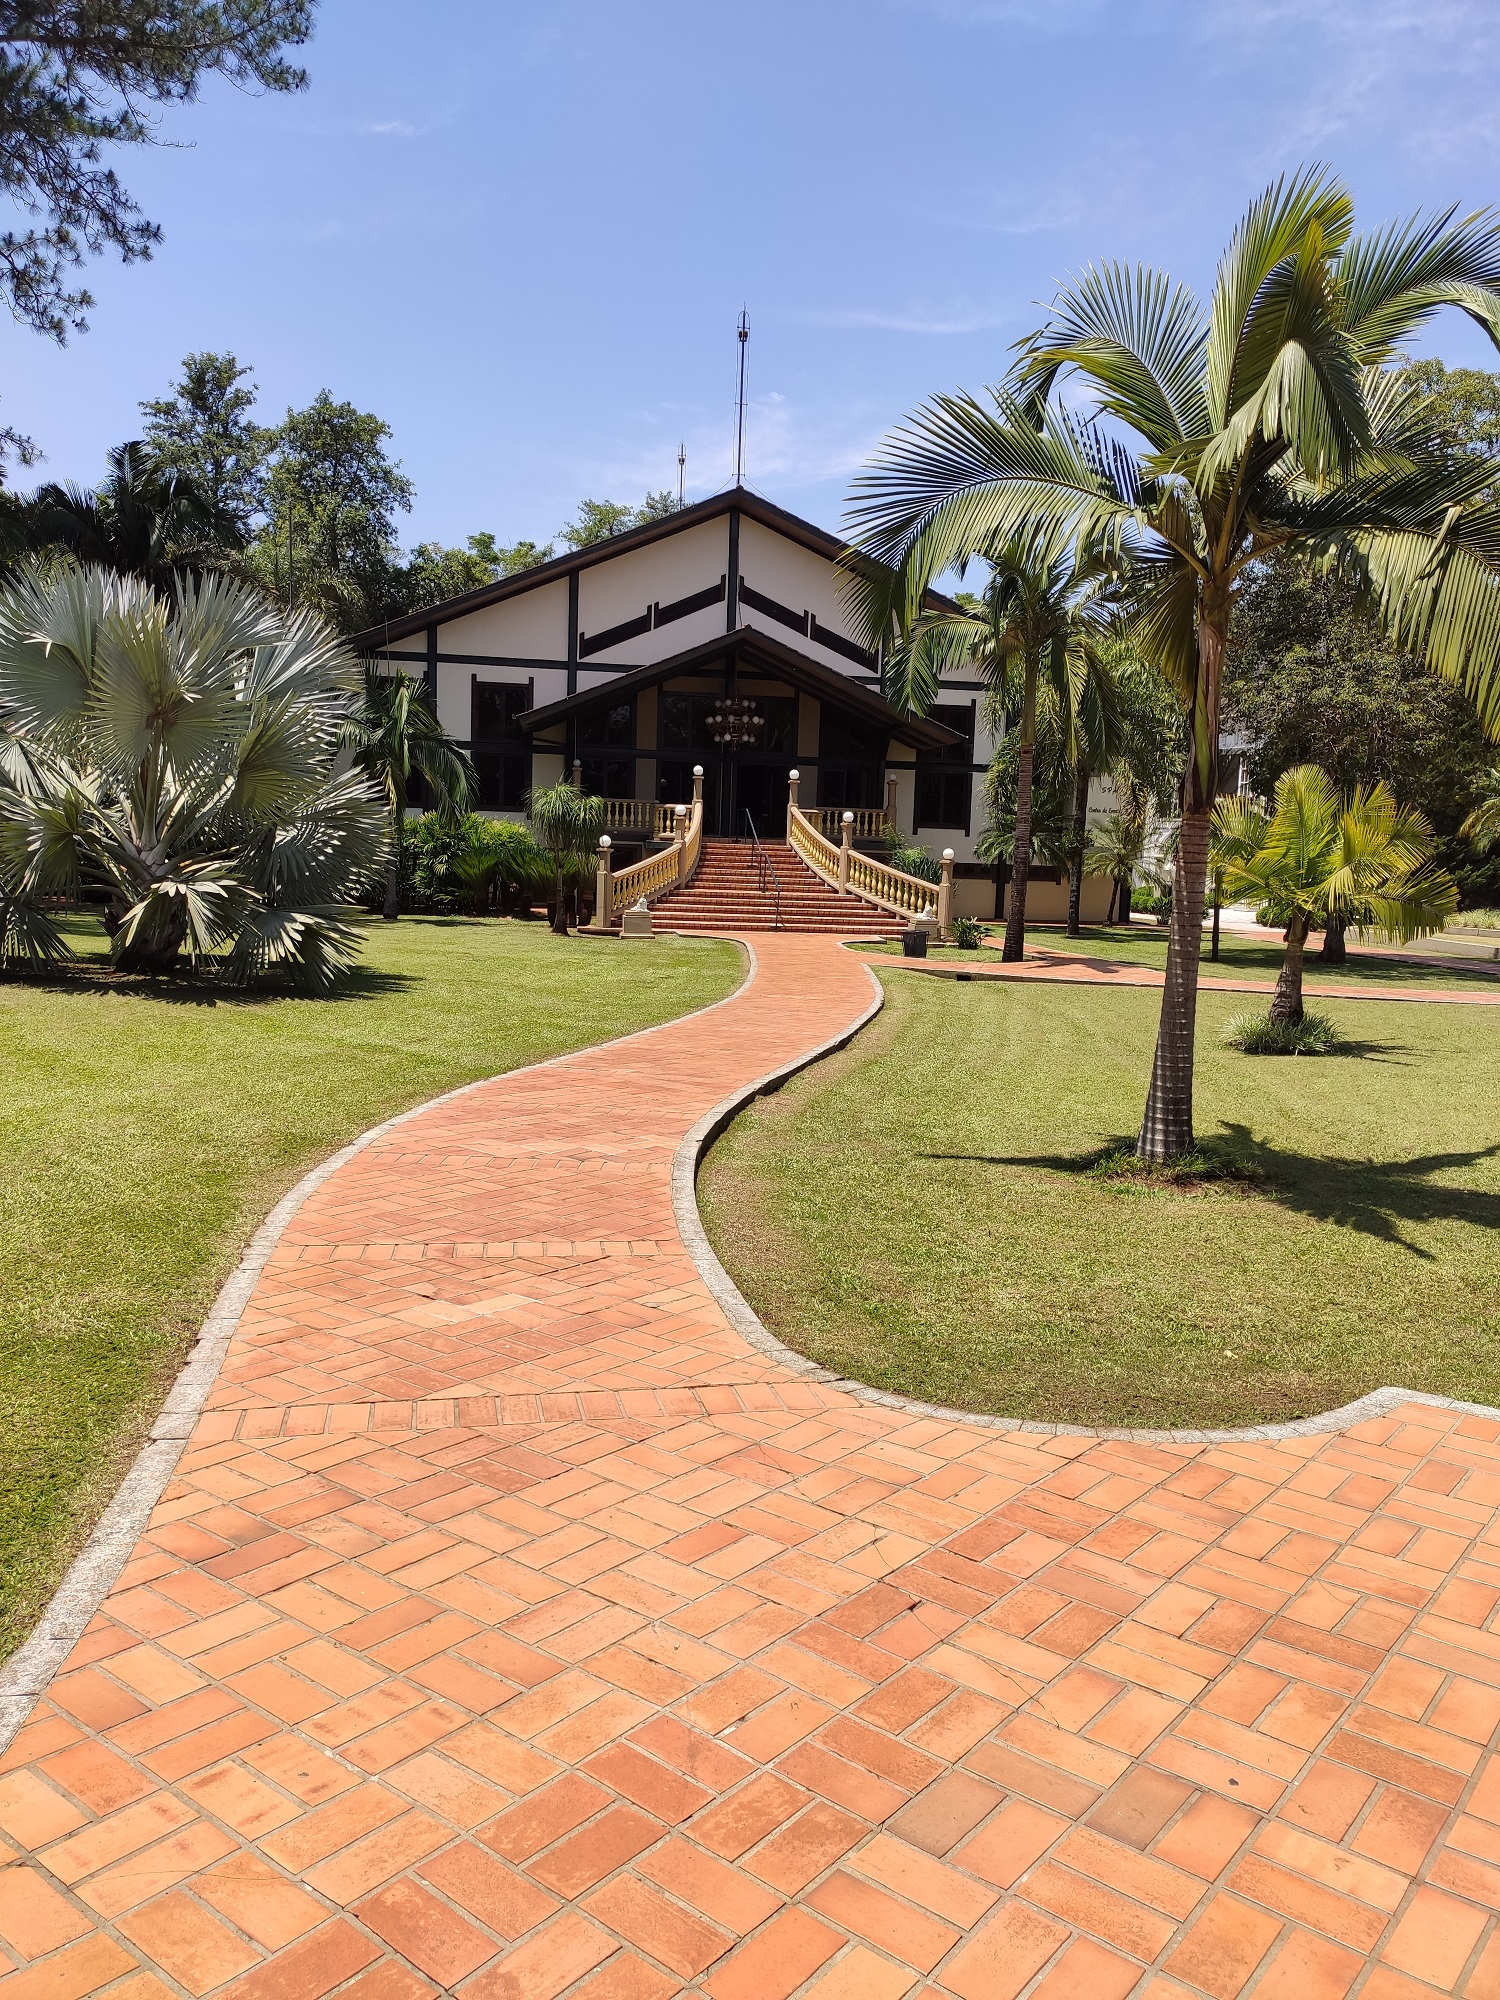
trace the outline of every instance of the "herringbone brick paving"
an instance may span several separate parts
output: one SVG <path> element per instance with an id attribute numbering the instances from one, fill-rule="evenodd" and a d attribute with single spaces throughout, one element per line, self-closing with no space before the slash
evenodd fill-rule
<path id="1" fill-rule="evenodd" d="M 485 2000 L 788 2000 L 1239 1999 L 1500 1997 L 1500 1527 L 1500 1424 L 1418 1404 L 1339 1434 L 1271 1441 L 1143 1443 L 991 1430 L 873 1405 L 765 1359 L 727 1325 L 674 1230 L 667 1177 L 676 1143 L 707 1106 L 854 1019 L 869 996 L 865 971 L 823 938 L 762 937 L 756 983 L 724 1008 L 441 1104 L 356 1155 L 299 1211 L 261 1280 L 186 1455 L 124 1574 L 0 1767 L 0 2000 L 92 1995 Z"/>

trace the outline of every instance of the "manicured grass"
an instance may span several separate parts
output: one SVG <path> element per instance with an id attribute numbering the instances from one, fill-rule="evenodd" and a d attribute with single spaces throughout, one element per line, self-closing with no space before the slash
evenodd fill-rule
<path id="1" fill-rule="evenodd" d="M 1488 1009 L 1396 1002 L 1331 1001 L 1326 1009 L 1363 1053 L 1335 1058 L 1252 1058 L 1222 1049 L 1217 1038 L 1244 996 L 1204 992 L 1199 1001 L 1197 1121 L 1200 1143 L 1237 1158 L 1264 1179 L 1174 1187 L 1094 1177 L 1078 1170 L 1096 1150 L 1134 1142 L 1160 1007 L 1156 990 L 927 980 L 889 972 L 886 1011 L 851 1046 L 744 1113 L 709 1156 L 699 1183 L 704 1214 L 720 1256 L 772 1331 L 822 1363 L 876 1385 L 951 1405 L 1037 1419 L 1167 1427 L 1236 1425 L 1310 1414 L 1390 1383 L 1500 1404 L 1500 1017 Z"/>
<path id="2" fill-rule="evenodd" d="M 1305 979 L 1309 983 L 1500 989 L 1500 966 L 1455 958 L 1441 965 L 1365 956 L 1351 951 L 1343 967 L 1323 967 L 1315 949 L 1305 960 Z M 1028 957 L 1040 957 L 1036 947 L 1107 962 L 1165 969 L 1167 929 L 1140 921 L 1130 926 L 1085 927 L 1080 937 L 1070 938 L 1060 928 L 1028 931 Z M 1211 961 L 1206 933 L 1200 959 L 1202 976 L 1275 981 L 1284 955 L 1278 941 L 1222 935 L 1219 962 Z M 930 947 L 929 957 L 946 961 L 992 965 L 1000 959 L 997 945 L 986 945 L 970 952 L 947 946 Z M 882 955 L 901 955 L 900 940 L 877 940 L 856 948 Z"/>
<path id="3" fill-rule="evenodd" d="M 660 937 L 647 946 L 553 937 L 542 924 L 416 919 L 370 924 L 365 967 L 337 1000 L 233 996 L 196 981 L 0 980 L 6 1083 L 0 1118 L 0 1655 L 21 1637 L 119 1478 L 216 1290 L 265 1212 L 310 1166 L 382 1118 L 457 1085 L 671 1018 L 733 991 L 744 963 L 731 944 Z M 102 935 L 80 924 L 77 941 L 102 959 Z"/>

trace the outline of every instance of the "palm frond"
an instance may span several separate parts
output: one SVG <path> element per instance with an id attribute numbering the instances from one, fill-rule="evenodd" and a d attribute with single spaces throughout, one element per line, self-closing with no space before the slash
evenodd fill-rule
<path id="1" fill-rule="evenodd" d="M 1017 344 L 1016 383 L 1046 399 L 1061 372 L 1074 371 L 1088 383 L 1099 412 L 1131 427 L 1154 449 L 1162 452 L 1209 429 L 1203 393 L 1203 356 L 1206 334 L 1200 303 L 1186 287 L 1174 286 L 1161 271 L 1113 263 L 1090 269 L 1076 286 L 1060 292 L 1045 326 Z"/>

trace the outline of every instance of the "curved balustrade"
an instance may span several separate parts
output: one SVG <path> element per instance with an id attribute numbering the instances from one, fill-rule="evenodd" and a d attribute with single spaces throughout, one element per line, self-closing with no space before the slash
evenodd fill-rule
<path id="1" fill-rule="evenodd" d="M 943 883 L 936 884 L 908 874 L 886 863 L 829 840 L 808 814 L 793 803 L 788 812 L 788 841 L 800 858 L 828 884 L 843 893 L 851 893 L 894 913 L 917 916 L 928 910 L 936 914 L 940 936 L 948 933 L 951 908 L 951 861 L 945 858 Z M 842 831 L 843 813 L 838 815 Z"/>
<path id="2" fill-rule="evenodd" d="M 884 839 L 891 824 L 884 808 L 866 808 L 853 808 L 851 836 L 855 840 Z M 844 808 L 832 807 L 802 809 L 805 817 L 827 840 L 836 844 L 841 835 Z"/>
<path id="3" fill-rule="evenodd" d="M 702 842 L 703 804 L 699 796 L 678 822 L 679 807 L 660 808 L 669 818 L 668 832 L 672 834 L 671 845 L 616 873 L 610 873 L 607 864 L 601 867 L 599 882 L 601 893 L 595 921 L 600 928 L 609 928 L 615 916 L 644 899 L 649 904 L 674 889 L 690 882 L 699 862 Z M 674 832 L 679 822 L 684 828 L 682 841 L 677 840 Z"/>

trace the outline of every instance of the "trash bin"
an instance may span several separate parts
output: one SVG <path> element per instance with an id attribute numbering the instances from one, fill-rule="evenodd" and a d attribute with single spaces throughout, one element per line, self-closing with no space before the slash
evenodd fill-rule
<path id="1" fill-rule="evenodd" d="M 905 930 L 901 935 L 902 950 L 905 957 L 923 959 L 927 956 L 929 932 L 924 926 Z"/>

